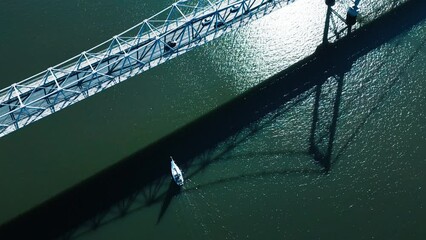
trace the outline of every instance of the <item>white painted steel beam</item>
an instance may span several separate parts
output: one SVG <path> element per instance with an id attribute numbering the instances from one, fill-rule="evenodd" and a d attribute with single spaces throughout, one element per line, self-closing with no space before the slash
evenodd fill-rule
<path id="1" fill-rule="evenodd" d="M 12 132 L 88 97 L 169 60 L 228 32 L 238 28 L 273 11 L 293 1 L 283 0 L 180 0 L 153 16 L 120 34 L 68 60 L 4 89 L 0 90 L 0 137 Z"/>

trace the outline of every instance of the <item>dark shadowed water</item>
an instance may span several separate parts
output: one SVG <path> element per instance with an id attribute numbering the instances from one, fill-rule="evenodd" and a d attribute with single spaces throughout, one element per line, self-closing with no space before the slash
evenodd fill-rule
<path id="1" fill-rule="evenodd" d="M 41 235 L 75 239 L 385 239 L 426 239 L 426 205 L 426 48 L 426 7 L 422 1 L 412 0 L 402 7 L 396 7 L 404 1 L 370 0 L 361 1 L 361 21 L 365 28 L 334 46 L 316 49 L 321 44 L 326 8 L 322 0 L 299 0 L 243 28 L 27 127 L 0 139 L 0 225 L 26 212 L 13 228 L 25 230 L 25 226 Z M 81 52 L 141 21 L 170 4 L 171 0 L 37 1 L 13 1 L 3 0 L 0 4 L 1 89 Z M 183 189 L 176 189 L 168 176 L 170 154 L 183 169 L 187 181 Z M 77 184 L 74 188 L 27 214 L 29 210 Z M 91 176 L 105 169 L 110 169 L 87 180 Z"/>

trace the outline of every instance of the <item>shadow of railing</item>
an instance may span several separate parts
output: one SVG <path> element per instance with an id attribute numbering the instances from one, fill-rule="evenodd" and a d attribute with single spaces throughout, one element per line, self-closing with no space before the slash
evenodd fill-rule
<path id="1" fill-rule="evenodd" d="M 190 165 L 194 159 L 240 132 L 243 128 L 250 128 L 253 134 L 263 126 L 254 123 L 280 108 L 285 104 L 311 90 L 320 91 L 322 85 L 331 77 L 335 77 L 338 86 L 335 94 L 341 94 L 344 73 L 348 71 L 357 59 L 408 29 L 425 18 L 426 3 L 421 0 L 412 0 L 371 23 L 357 30 L 350 35 L 333 44 L 325 44 L 319 47 L 315 53 L 270 78 L 229 102 L 223 105 L 158 141 L 141 150 L 23 214 L 0 226 L 0 239 L 53 239 L 61 237 L 75 238 L 75 230 L 88 222 L 92 225 L 89 229 L 95 229 L 108 222 L 126 215 L 131 212 L 154 203 L 162 202 L 162 208 L 158 220 L 160 220 L 172 198 L 178 191 L 171 189 L 172 185 L 165 191 L 160 190 L 169 177 L 169 155 L 173 155 L 185 169 Z M 327 172 L 331 167 L 331 155 L 339 112 L 340 97 L 336 96 L 326 151 L 315 153 L 315 127 L 317 123 L 314 110 L 311 138 L 311 152 Z M 237 139 L 224 151 L 230 151 L 241 141 Z M 112 209 L 119 209 L 117 215 L 107 218 Z M 210 159 L 200 166 L 200 170 L 215 160 Z M 130 208 L 136 200 L 141 202 L 137 208 Z M 312 170 L 291 170 L 290 173 L 311 171 Z"/>

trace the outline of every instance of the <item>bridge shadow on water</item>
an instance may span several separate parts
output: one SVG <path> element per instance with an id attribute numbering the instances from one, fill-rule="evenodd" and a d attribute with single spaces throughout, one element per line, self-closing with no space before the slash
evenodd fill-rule
<path id="1" fill-rule="evenodd" d="M 292 154 L 310 154 L 322 169 L 289 169 L 282 171 L 249 174 L 218 180 L 207 185 L 221 184 L 241 178 L 272 174 L 326 174 L 337 160 L 332 158 L 333 146 L 339 114 L 339 109 L 344 81 L 344 74 L 350 70 L 353 63 L 362 56 L 409 29 L 417 23 L 425 19 L 426 2 L 419 0 L 412 0 L 334 43 L 320 46 L 315 53 L 268 79 L 229 102 L 223 105 L 160 140 L 122 160 L 117 163 L 25 213 L 0 226 L 0 239 L 74 239 L 89 231 L 94 230 L 108 223 L 156 203 L 162 203 L 157 223 L 161 220 L 173 198 L 182 191 L 193 191 L 204 186 L 183 190 L 171 182 L 169 174 L 169 155 L 173 154 L 179 165 L 186 169 L 193 165 L 195 158 L 205 155 L 204 160 L 195 167 L 196 170 L 186 176 L 190 177 L 198 173 L 220 158 L 220 154 L 225 154 L 231 151 L 246 138 L 250 138 L 277 118 L 299 101 L 303 101 L 309 94 L 316 96 L 313 108 L 311 131 L 307 153 L 299 152 L 288 152 Z M 321 89 L 325 82 L 334 81 L 336 87 L 331 120 L 324 133 L 318 131 L 320 120 L 319 110 L 321 99 Z M 228 143 L 218 156 L 211 158 L 205 153 L 224 142 Z M 243 129 L 250 129 L 242 136 L 238 136 Z M 343 146 L 347 147 L 353 136 Z M 287 104 L 289 108 L 282 108 Z"/>

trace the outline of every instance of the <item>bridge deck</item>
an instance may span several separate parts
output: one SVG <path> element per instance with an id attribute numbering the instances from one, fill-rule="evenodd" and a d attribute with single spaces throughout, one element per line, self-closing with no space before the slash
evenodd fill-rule
<path id="1" fill-rule="evenodd" d="M 0 137 L 16 130 L 121 82 L 135 75 L 145 71 L 220 36 L 225 33 L 242 26 L 249 22 L 265 15 L 289 2 L 288 0 L 181 0 L 148 19 L 105 42 L 66 61 L 0 91 Z"/>

